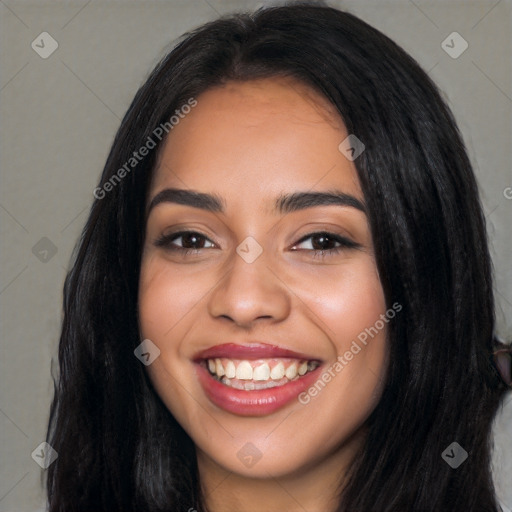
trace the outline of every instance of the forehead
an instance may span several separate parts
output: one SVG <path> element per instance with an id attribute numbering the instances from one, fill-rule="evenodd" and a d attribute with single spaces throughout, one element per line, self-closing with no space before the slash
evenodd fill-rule
<path id="1" fill-rule="evenodd" d="M 165 188 L 187 188 L 217 193 L 229 202 L 241 204 L 256 200 L 260 206 L 273 206 L 273 197 L 281 193 L 297 190 L 328 189 L 337 188 L 361 197 L 355 166 L 340 153 L 338 146 L 348 135 L 341 119 L 329 101 L 305 85 L 288 78 L 272 78 L 245 82 L 232 82 L 206 91 L 197 98 L 197 105 L 173 127 L 160 153 L 151 187 L 150 197 Z"/>

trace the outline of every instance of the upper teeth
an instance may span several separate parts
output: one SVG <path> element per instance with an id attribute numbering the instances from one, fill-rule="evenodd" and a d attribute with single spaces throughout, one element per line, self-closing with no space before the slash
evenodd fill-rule
<path id="1" fill-rule="evenodd" d="M 297 375 L 301 376 L 317 367 L 319 363 L 315 361 L 308 361 L 286 360 L 276 361 L 275 359 L 251 361 L 247 360 L 240 360 L 222 359 L 218 358 L 216 359 L 208 359 L 207 363 L 210 373 L 217 376 L 219 379 L 224 376 L 229 379 L 250 380 L 258 381 L 279 380 L 285 377 L 290 380 L 294 379 Z"/>

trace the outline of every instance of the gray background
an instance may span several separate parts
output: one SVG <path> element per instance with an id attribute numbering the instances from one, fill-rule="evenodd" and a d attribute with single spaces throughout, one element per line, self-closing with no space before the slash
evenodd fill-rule
<path id="1" fill-rule="evenodd" d="M 1 167 L 0 224 L 2 239 L 0 289 L 1 327 L 0 456 L 0 511 L 28 512 L 43 510 L 44 498 L 40 481 L 43 472 L 30 455 L 44 439 L 53 386 L 50 376 L 50 360 L 56 356 L 61 316 L 62 285 L 71 252 L 85 222 L 92 195 L 121 117 L 149 72 L 181 33 L 227 12 L 262 6 L 266 2 L 221 0 L 123 1 L 75 1 L 61 2 L 0 0 L 2 50 L 1 63 Z M 480 185 L 491 238 L 496 277 L 496 292 L 499 335 L 512 339 L 512 243 L 510 233 L 512 210 L 511 124 L 512 97 L 511 84 L 511 1 L 360 1 L 330 2 L 356 14 L 395 40 L 414 56 L 444 92 L 462 130 Z M 496 421 L 494 462 L 498 492 L 503 504 L 512 509 L 512 397 L 509 393 Z M 30 45 L 45 30 L 60 44 L 56 52 L 46 59 L 41 58 Z M 440 45 L 455 30 L 467 41 L 469 48 L 457 58 L 450 57 Z"/>

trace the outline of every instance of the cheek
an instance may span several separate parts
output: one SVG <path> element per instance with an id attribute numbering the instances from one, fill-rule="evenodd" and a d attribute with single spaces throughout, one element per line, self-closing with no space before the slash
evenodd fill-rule
<path id="1" fill-rule="evenodd" d="M 180 321 L 192 307 L 193 297 L 197 300 L 197 296 L 193 295 L 189 287 L 183 286 L 183 279 L 179 279 L 175 272 L 171 271 L 168 264 L 150 256 L 143 260 L 139 285 L 138 310 L 140 335 L 141 339 L 150 339 L 160 350 L 160 356 L 150 365 L 146 368 L 153 381 L 163 379 L 172 381 L 171 377 L 175 372 L 175 367 L 179 362 L 179 353 L 180 341 L 186 333 L 186 322 Z"/>
<path id="2" fill-rule="evenodd" d="M 354 271 L 346 274 L 337 284 L 339 286 L 331 286 L 326 298 L 321 305 L 321 309 L 326 322 L 334 332 L 334 338 L 339 349 L 345 348 L 346 344 L 356 339 L 380 319 L 380 315 L 384 314 L 386 309 L 384 295 L 377 275 L 373 267 L 360 272 Z"/>
<path id="3" fill-rule="evenodd" d="M 185 390 L 191 389 L 191 383 L 184 380 L 183 366 L 191 363 L 180 355 L 180 348 L 189 328 L 186 316 L 198 302 L 202 294 L 191 285 L 189 280 L 183 278 L 166 262 L 155 257 L 149 256 L 142 261 L 138 301 L 140 339 L 149 339 L 160 349 L 160 355 L 145 369 L 157 393 L 175 417 L 183 424 L 194 421 L 187 416 L 191 413 L 185 406 L 189 398 Z"/>
<path id="4" fill-rule="evenodd" d="M 322 268 L 314 274 L 303 272 L 300 279 L 296 278 L 291 287 L 299 293 L 301 299 L 306 306 L 305 313 L 309 310 L 313 314 L 312 318 L 320 326 L 327 336 L 336 347 L 338 353 L 348 349 L 352 341 L 376 323 L 386 311 L 385 298 L 373 259 L 368 255 L 364 257 L 355 258 L 342 265 Z M 385 327 L 378 330 L 385 331 Z"/>
<path id="5" fill-rule="evenodd" d="M 139 321 L 141 336 L 157 340 L 166 345 L 179 338 L 178 334 L 187 322 L 181 322 L 194 308 L 198 307 L 210 288 L 207 272 L 194 276 L 195 271 L 178 271 L 166 261 L 159 258 L 149 256 L 142 264 L 138 299 Z"/>
<path id="6" fill-rule="evenodd" d="M 305 310 L 330 340 L 332 353 L 335 355 L 330 366 L 330 375 L 325 377 L 329 379 L 331 392 L 339 394 L 340 403 L 352 403 L 356 409 L 361 408 L 372 407 L 380 393 L 380 387 L 385 375 L 387 364 L 387 326 L 396 313 L 387 316 L 385 298 L 377 271 L 373 259 L 369 257 L 351 261 L 350 265 L 341 266 L 328 274 L 317 274 L 316 280 L 304 279 L 301 297 L 307 307 Z"/>

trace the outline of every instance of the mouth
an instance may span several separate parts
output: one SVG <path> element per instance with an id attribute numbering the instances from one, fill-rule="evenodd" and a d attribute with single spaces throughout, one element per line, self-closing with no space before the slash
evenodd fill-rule
<path id="1" fill-rule="evenodd" d="M 211 402 L 225 411 L 242 416 L 261 416 L 270 414 L 288 404 L 309 387 L 317 377 L 319 367 L 322 365 L 322 361 L 307 355 L 297 353 L 271 345 L 257 343 L 243 346 L 231 344 L 219 345 L 199 354 L 194 360 L 201 385 L 206 395 Z"/>

